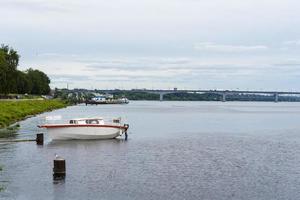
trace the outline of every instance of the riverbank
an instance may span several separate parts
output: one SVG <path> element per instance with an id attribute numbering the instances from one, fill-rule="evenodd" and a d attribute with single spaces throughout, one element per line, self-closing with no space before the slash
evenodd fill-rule
<path id="1" fill-rule="evenodd" d="M 67 102 L 60 100 L 31 100 L 21 101 L 15 100 L 17 101 L 0 101 L 0 129 L 5 130 L 4 127 L 5 128 L 14 123 L 20 120 L 22 120 L 30 116 L 31 116 L 44 112 L 66 107 L 68 104 Z M 4 137 L 8 135 L 4 134 L 4 132 L 6 131 L 0 131 L 0 137 Z"/>

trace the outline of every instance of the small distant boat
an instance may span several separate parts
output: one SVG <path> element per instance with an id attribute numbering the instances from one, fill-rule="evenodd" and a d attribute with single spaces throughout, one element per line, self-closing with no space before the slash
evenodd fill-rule
<path id="1" fill-rule="evenodd" d="M 89 104 L 128 104 L 129 102 L 129 101 L 126 97 L 118 98 L 114 98 L 113 95 L 100 95 L 96 96 L 92 98 L 91 99 L 86 101 L 86 105 Z"/>
<path id="2" fill-rule="evenodd" d="M 111 123 L 104 122 L 104 118 L 82 118 L 78 119 L 72 119 L 66 124 L 45 124 L 37 127 L 42 128 L 46 128 L 50 138 L 53 140 L 60 140 L 83 139 L 112 139 L 122 135 L 123 133 L 127 134 L 127 130 L 130 126 L 127 124 L 121 125 L 121 118 L 113 119 Z"/>

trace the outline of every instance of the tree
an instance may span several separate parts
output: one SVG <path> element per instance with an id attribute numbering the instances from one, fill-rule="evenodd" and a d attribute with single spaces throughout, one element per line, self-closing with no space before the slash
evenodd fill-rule
<path id="1" fill-rule="evenodd" d="M 15 78 L 17 72 L 17 68 L 19 61 L 20 56 L 18 55 L 17 51 L 16 51 L 8 46 L 2 44 L 0 48 L 0 93 L 8 94 L 10 92 L 16 91 L 16 87 Z"/>
<path id="2" fill-rule="evenodd" d="M 0 50 L 0 92 L 6 95 L 9 93 L 20 93 L 22 94 L 27 93 L 40 95 L 43 94 L 49 94 L 50 90 L 49 84 L 50 80 L 48 76 L 43 72 L 38 70 L 30 69 L 24 72 L 17 70 L 18 65 L 20 56 L 14 49 L 6 45 L 1 45 Z"/>
<path id="3" fill-rule="evenodd" d="M 17 71 L 16 82 L 17 93 L 20 94 L 31 93 L 32 87 L 32 82 L 29 78 L 27 74 L 27 73 L 21 71 Z"/>
<path id="4" fill-rule="evenodd" d="M 50 80 L 48 76 L 44 73 L 41 71 L 30 68 L 26 71 L 28 79 L 31 80 L 32 84 L 31 92 L 29 93 L 34 94 L 40 94 L 38 95 L 45 94 L 49 94 L 50 90 L 49 83 L 50 85 Z"/>

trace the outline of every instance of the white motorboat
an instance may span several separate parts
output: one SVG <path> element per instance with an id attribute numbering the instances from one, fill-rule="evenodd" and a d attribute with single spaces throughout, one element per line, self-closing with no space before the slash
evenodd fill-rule
<path id="1" fill-rule="evenodd" d="M 112 95 L 99 95 L 97 96 L 96 96 L 90 99 L 91 100 L 86 100 L 86 105 L 89 104 L 128 104 L 129 102 L 129 101 L 126 97 L 118 98 L 114 98 L 114 96 Z"/>
<path id="2" fill-rule="evenodd" d="M 59 140 L 82 139 L 112 139 L 122 135 L 124 132 L 127 138 L 127 130 L 129 126 L 128 124 L 121 125 L 121 118 L 113 119 L 112 122 L 105 122 L 103 118 L 81 118 L 79 119 L 74 119 L 70 120 L 68 124 L 45 124 L 38 127 L 41 128 L 46 128 L 49 135 L 52 140 Z"/>

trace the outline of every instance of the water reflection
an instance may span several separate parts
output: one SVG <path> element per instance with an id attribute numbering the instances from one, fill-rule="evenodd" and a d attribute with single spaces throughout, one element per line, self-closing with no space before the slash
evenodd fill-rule
<path id="1" fill-rule="evenodd" d="M 101 140 L 53 140 L 49 141 L 46 145 L 50 148 L 57 147 L 71 148 L 82 147 L 90 148 L 102 146 L 107 147 L 111 147 L 117 145 L 118 145 L 121 143 L 128 142 L 123 138 L 115 138 L 117 139 Z"/>
<path id="2" fill-rule="evenodd" d="M 53 184 L 60 185 L 64 184 L 65 183 L 66 175 L 53 175 Z"/>

